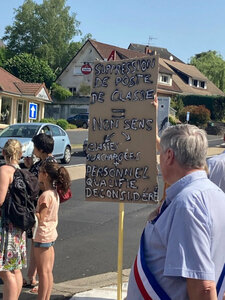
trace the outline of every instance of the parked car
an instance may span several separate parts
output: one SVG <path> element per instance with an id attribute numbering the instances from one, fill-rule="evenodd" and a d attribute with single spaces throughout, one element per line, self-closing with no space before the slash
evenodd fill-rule
<path id="1" fill-rule="evenodd" d="M 0 132 L 0 162 L 5 161 L 2 154 L 2 150 L 5 144 L 8 139 L 16 139 L 20 141 L 22 145 L 22 157 L 20 163 L 22 163 L 24 157 L 28 157 L 32 156 L 34 146 L 32 140 L 33 136 L 40 134 L 38 133 L 43 133 L 48 134 L 52 136 L 54 140 L 54 147 L 53 154 L 55 158 L 61 160 L 62 163 L 68 164 L 71 159 L 71 146 L 69 138 L 66 132 L 60 127 L 56 125 L 48 123 L 22 123 L 18 124 L 14 124 L 9 126 Z"/>
<path id="2" fill-rule="evenodd" d="M 88 139 L 89 138 L 86 138 L 83 143 L 83 152 L 85 155 L 86 157 L 87 153 Z"/>
<path id="3" fill-rule="evenodd" d="M 68 118 L 67 119 L 68 123 L 70 123 L 76 125 L 77 127 L 88 128 L 89 122 L 89 113 L 81 113 L 76 115 L 75 115 Z"/>

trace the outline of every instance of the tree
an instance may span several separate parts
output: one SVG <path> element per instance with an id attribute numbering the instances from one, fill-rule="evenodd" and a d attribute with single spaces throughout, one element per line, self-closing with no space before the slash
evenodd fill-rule
<path id="1" fill-rule="evenodd" d="M 63 67 L 67 66 L 68 64 L 73 58 L 86 42 L 88 39 L 92 39 L 92 35 L 89 33 L 88 33 L 78 42 L 73 42 L 75 41 L 70 42 L 67 52 L 65 52 L 63 57 L 62 59 L 62 63 Z M 62 70 L 58 70 L 59 73 Z"/>
<path id="2" fill-rule="evenodd" d="M 76 19 L 76 13 L 69 14 L 70 7 L 66 5 L 66 0 L 44 0 L 42 4 L 38 5 L 33 0 L 25 0 L 22 6 L 15 10 L 15 19 L 12 26 L 7 26 L 5 30 L 5 35 L 3 38 L 7 43 L 8 48 L 14 55 L 25 52 L 35 55 L 40 58 L 45 58 L 49 65 L 55 70 L 63 67 L 62 62 L 65 53 L 67 53 L 70 42 L 75 35 L 79 35 L 81 33 L 78 28 L 80 23 Z"/>
<path id="3" fill-rule="evenodd" d="M 42 83 L 44 82 L 49 89 L 56 77 L 52 70 L 47 63 L 47 62 L 34 56 L 30 54 L 24 53 L 17 55 L 10 59 L 5 63 L 4 68 L 9 72 L 19 78 L 25 82 L 31 82 Z"/>
<path id="4" fill-rule="evenodd" d="M 6 49 L 4 47 L 0 47 L 0 66 L 1 68 L 4 64 L 6 60 Z"/>
<path id="5" fill-rule="evenodd" d="M 190 64 L 194 65 L 197 68 L 210 80 L 220 89 L 225 92 L 225 62 L 220 54 L 219 54 L 215 51 L 209 51 L 207 52 L 203 52 L 192 57 L 191 58 Z"/>

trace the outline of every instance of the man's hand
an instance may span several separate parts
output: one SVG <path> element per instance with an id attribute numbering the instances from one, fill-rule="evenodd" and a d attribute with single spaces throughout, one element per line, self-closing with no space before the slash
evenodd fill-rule
<path id="1" fill-rule="evenodd" d="M 27 166 L 25 167 L 29 169 L 33 164 L 33 158 L 31 157 L 25 157 L 24 160 L 24 165 Z"/>

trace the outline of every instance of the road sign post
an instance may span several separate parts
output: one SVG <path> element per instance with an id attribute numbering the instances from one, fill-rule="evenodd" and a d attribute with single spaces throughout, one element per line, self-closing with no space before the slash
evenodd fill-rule
<path id="1" fill-rule="evenodd" d="M 190 118 L 190 112 L 187 112 L 186 118 L 187 124 L 189 122 Z"/>
<path id="2" fill-rule="evenodd" d="M 37 104 L 33 103 L 29 103 L 29 119 L 36 120 L 37 118 Z"/>

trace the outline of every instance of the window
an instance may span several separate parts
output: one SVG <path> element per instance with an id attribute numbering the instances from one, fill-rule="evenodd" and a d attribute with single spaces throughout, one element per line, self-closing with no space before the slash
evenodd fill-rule
<path id="1" fill-rule="evenodd" d="M 60 128 L 59 128 L 55 126 L 50 125 L 52 126 L 50 126 L 52 133 L 52 135 L 55 136 L 61 136 L 61 133 Z"/>
<path id="2" fill-rule="evenodd" d="M 200 87 L 204 89 L 206 89 L 206 82 L 202 81 L 200 81 Z"/>
<path id="3" fill-rule="evenodd" d="M 159 82 L 165 84 L 170 85 L 172 84 L 172 80 L 171 75 L 167 74 L 166 74 L 159 73 Z"/>
<path id="4" fill-rule="evenodd" d="M 2 97 L 2 102 L 0 114 L 0 123 L 5 124 L 10 124 L 11 114 L 12 99 L 10 98 Z"/>
<path id="5" fill-rule="evenodd" d="M 75 66 L 74 68 L 73 75 L 83 75 L 81 71 L 81 66 Z"/>
<path id="6" fill-rule="evenodd" d="M 198 80 L 194 79 L 192 79 L 192 86 L 198 87 Z"/>
<path id="7" fill-rule="evenodd" d="M 71 92 L 73 96 L 76 95 L 76 87 L 69 87 L 69 91 Z"/>
<path id="8" fill-rule="evenodd" d="M 190 81 L 189 81 L 191 86 L 199 88 L 206 89 L 207 87 L 206 86 L 206 82 L 204 81 L 200 81 L 196 79 L 190 79 Z"/>

